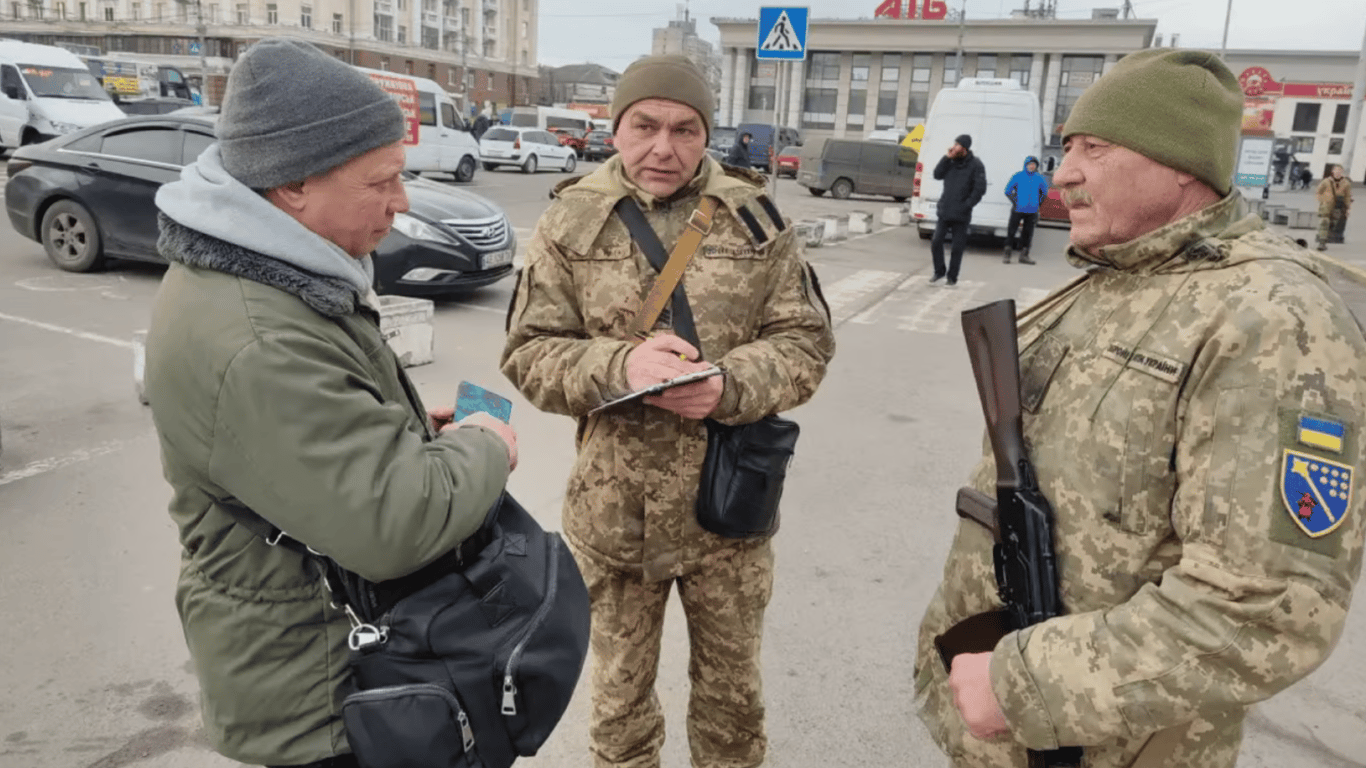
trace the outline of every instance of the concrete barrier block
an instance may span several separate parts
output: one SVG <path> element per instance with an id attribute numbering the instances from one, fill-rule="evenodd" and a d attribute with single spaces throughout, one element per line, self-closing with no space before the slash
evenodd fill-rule
<path id="1" fill-rule="evenodd" d="M 896 206 L 892 207 L 885 207 L 882 212 L 882 224 L 889 226 L 905 226 L 909 223 L 910 219 L 909 213 L 904 206 Z"/>
<path id="2" fill-rule="evenodd" d="M 796 237 L 808 247 L 814 248 L 822 245 L 824 239 L 825 225 L 823 221 L 807 220 L 795 222 L 794 226 Z"/>
<path id="3" fill-rule="evenodd" d="M 1279 207 L 1271 212 L 1270 224 L 1277 225 L 1288 226 L 1291 220 L 1292 210 L 1288 208 Z"/>
<path id="4" fill-rule="evenodd" d="M 824 223 L 825 230 L 824 233 L 824 242 L 828 243 L 841 241 L 847 239 L 848 235 L 848 219 L 845 217 L 827 217 L 820 220 Z"/>
<path id="5" fill-rule="evenodd" d="M 145 351 L 147 330 L 140 330 L 133 333 L 133 374 L 135 390 L 139 402 L 144 405 L 149 404 L 145 389 L 145 366 L 146 356 Z"/>
<path id="6" fill-rule="evenodd" d="M 873 230 L 873 216 L 870 212 L 862 211 L 855 211 L 849 215 L 848 227 L 851 234 L 870 234 Z"/>
<path id="7" fill-rule="evenodd" d="M 380 331 L 397 356 L 402 366 L 409 367 L 431 363 L 434 359 L 434 328 L 433 324 L 434 302 L 429 300 L 394 296 L 380 296 Z"/>
<path id="8" fill-rule="evenodd" d="M 1294 216 L 1289 225 L 1291 228 L 1306 229 L 1313 229 L 1317 227 L 1319 217 L 1315 211 L 1294 210 L 1293 212 Z"/>

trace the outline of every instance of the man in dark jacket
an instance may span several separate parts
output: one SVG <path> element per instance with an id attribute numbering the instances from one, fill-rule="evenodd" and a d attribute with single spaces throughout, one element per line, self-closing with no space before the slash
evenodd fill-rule
<path id="1" fill-rule="evenodd" d="M 146 383 L 166 478 L 174 493 L 168 507 L 183 548 L 176 603 L 200 688 L 204 731 L 215 751 L 250 765 L 355 767 L 340 714 L 351 626 L 302 554 L 252 533 L 259 518 L 372 582 L 402 577 L 447 554 L 475 532 L 501 493 L 517 454 L 512 427 L 480 412 L 452 425 L 452 408 L 425 409 L 380 330 L 370 253 L 408 205 L 404 185 L 403 115 L 393 99 L 363 74 L 303 41 L 269 37 L 250 48 L 233 67 L 214 144 L 155 195 L 160 217 L 159 251 L 170 263 L 155 301 L 147 341 Z"/>
<path id="2" fill-rule="evenodd" d="M 985 194 L 987 184 L 984 164 L 970 151 L 972 139 L 967 133 L 958 137 L 937 165 L 933 173 L 935 179 L 943 181 L 943 188 L 937 206 L 937 222 L 931 246 L 934 274 L 929 282 L 934 283 L 947 277 L 946 286 L 956 286 L 962 257 L 966 243 L 972 210 Z M 951 260 L 946 271 L 943 256 L 944 239 L 952 230 Z"/>
<path id="3" fill-rule="evenodd" d="M 1004 259 L 1004 263 L 1010 263 L 1013 250 L 1021 250 L 1020 264 L 1036 264 L 1029 256 L 1033 233 L 1038 220 L 1040 204 L 1047 198 L 1049 187 L 1048 180 L 1038 172 L 1038 159 L 1030 155 L 1025 161 L 1024 170 L 1013 175 L 1006 187 L 1005 194 L 1013 204 L 1008 224 Z M 1020 236 L 1016 236 L 1017 228 L 1022 229 Z"/>
<path id="4" fill-rule="evenodd" d="M 481 140 L 483 135 L 486 133 L 490 126 L 490 120 L 488 116 L 485 112 L 480 112 L 473 122 L 472 131 L 473 138 L 477 141 Z"/>
<path id="5" fill-rule="evenodd" d="M 725 160 L 725 164 L 736 167 L 745 168 L 751 168 L 751 163 L 749 149 L 749 144 L 751 140 L 751 134 L 747 133 L 742 133 L 736 140 L 729 150 Z"/>

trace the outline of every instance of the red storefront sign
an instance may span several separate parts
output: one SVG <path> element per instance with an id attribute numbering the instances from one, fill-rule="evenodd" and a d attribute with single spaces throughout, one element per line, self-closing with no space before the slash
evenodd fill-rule
<path id="1" fill-rule="evenodd" d="M 419 143 L 419 99 L 416 84 L 413 80 L 401 77 L 368 72 L 369 76 L 385 91 L 393 96 L 402 110 L 405 120 L 405 134 L 403 145 L 414 146 Z"/>
<path id="2" fill-rule="evenodd" d="M 933 20 L 941 20 L 946 18 L 948 9 L 946 0 L 884 0 L 877 7 L 874 14 L 874 18 L 898 18 Z"/>
<path id="3" fill-rule="evenodd" d="M 1352 88 L 1350 84 L 1342 83 L 1282 83 L 1275 80 L 1265 68 L 1255 66 L 1245 69 L 1239 76 L 1239 82 L 1246 96 L 1250 97 L 1271 96 L 1282 96 L 1306 98 L 1327 98 L 1350 99 Z"/>

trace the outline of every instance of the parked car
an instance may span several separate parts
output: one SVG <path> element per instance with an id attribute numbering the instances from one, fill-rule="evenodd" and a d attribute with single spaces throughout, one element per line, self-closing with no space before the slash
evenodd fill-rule
<path id="1" fill-rule="evenodd" d="M 1039 220 L 1041 224 L 1051 224 L 1071 228 L 1070 214 L 1062 201 L 1062 190 L 1058 187 L 1053 185 L 1051 173 L 1044 174 L 1048 179 L 1050 185 L 1047 197 L 1041 204 L 1039 210 Z"/>
<path id="2" fill-rule="evenodd" d="M 22 235 L 42 243 L 53 264 L 67 271 L 84 272 L 100 268 L 109 257 L 163 263 L 156 249 L 158 230 L 154 196 L 160 185 L 179 178 L 181 168 L 214 142 L 214 117 L 168 115 L 127 118 L 82 130 L 46 143 L 20 148 L 10 156 L 4 204 L 12 226 Z M 489 284 L 511 274 L 516 238 L 504 213 L 497 206 L 474 193 L 404 174 L 411 210 L 395 217 L 393 228 L 375 251 L 376 290 L 382 293 L 428 294 L 453 292 Z"/>
<path id="3" fill-rule="evenodd" d="M 736 127 L 737 136 L 748 132 L 751 137 L 749 149 L 751 167 L 765 172 L 769 170 L 774 147 L 802 146 L 804 142 L 798 130 L 786 127 L 779 127 L 776 142 L 774 138 L 774 128 L 771 124 L 757 123 L 744 123 Z"/>
<path id="4" fill-rule="evenodd" d="M 778 154 L 776 161 L 776 172 L 779 177 L 789 176 L 795 179 L 798 175 L 800 164 L 800 147 L 794 146 L 789 146 L 782 149 Z"/>
<path id="5" fill-rule="evenodd" d="M 714 126 L 712 130 L 709 147 L 720 151 L 723 155 L 728 152 L 733 145 L 738 135 L 735 127 L 729 126 Z"/>
<path id="6" fill-rule="evenodd" d="M 176 97 L 153 97 L 142 99 L 116 101 L 117 106 L 127 115 L 155 115 L 175 113 L 182 109 L 197 107 L 192 101 Z"/>
<path id="7" fill-rule="evenodd" d="M 534 173 L 543 168 L 557 169 L 567 173 L 576 170 L 577 153 L 571 148 L 563 146 L 553 133 L 533 127 L 499 126 L 488 129 L 480 140 L 480 153 L 485 171 L 491 171 L 504 166 L 518 167 L 525 173 Z"/>
<path id="8" fill-rule="evenodd" d="M 890 143 L 842 139 L 817 140 L 804 148 L 797 180 L 815 196 L 822 196 L 828 191 L 836 198 L 844 199 L 855 193 L 867 195 L 888 195 L 898 202 L 906 200 L 912 193 L 918 154 L 904 147 Z"/>
<path id="9" fill-rule="evenodd" d="M 579 157 L 582 157 L 586 141 L 586 132 L 575 128 L 557 128 L 546 129 L 556 136 L 562 146 L 571 147 Z"/>
<path id="10" fill-rule="evenodd" d="M 583 157 L 586 161 L 603 160 L 609 158 L 617 152 L 615 147 L 613 134 L 606 131 L 593 131 L 586 135 Z"/>

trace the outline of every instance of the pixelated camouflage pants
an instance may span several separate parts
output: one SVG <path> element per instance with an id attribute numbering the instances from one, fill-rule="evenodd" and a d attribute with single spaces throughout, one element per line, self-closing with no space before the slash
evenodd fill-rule
<path id="1" fill-rule="evenodd" d="M 1318 243 L 1343 243 L 1347 214 L 1345 208 L 1330 203 L 1320 204 L 1319 213 L 1320 218 L 1317 239 Z"/>
<path id="2" fill-rule="evenodd" d="M 749 768 L 762 764 L 766 753 L 765 717 L 760 670 L 760 651 L 764 612 L 773 590 L 773 554 L 770 541 L 739 543 L 706 557 L 696 571 L 675 579 L 647 584 L 639 571 L 626 571 L 595 561 L 590 553 L 574 550 L 592 600 L 592 680 L 591 747 L 597 768 L 658 768 L 665 735 L 663 716 L 655 688 L 666 602 L 676 583 L 688 627 L 690 695 L 687 716 L 687 731 L 693 768 Z"/>

